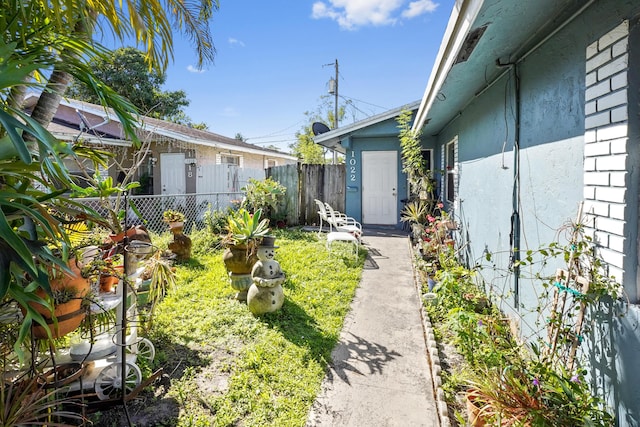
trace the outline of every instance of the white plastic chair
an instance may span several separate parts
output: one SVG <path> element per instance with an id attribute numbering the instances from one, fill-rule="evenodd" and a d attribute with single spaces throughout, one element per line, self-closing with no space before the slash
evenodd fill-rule
<path id="1" fill-rule="evenodd" d="M 353 218 L 334 210 L 328 203 L 325 203 L 325 211 L 327 214 L 327 220 L 330 224 L 330 228 L 335 228 L 339 232 L 346 232 L 354 235 L 359 241 L 362 235 L 362 225 L 357 221 Z"/>
<path id="2" fill-rule="evenodd" d="M 330 233 L 332 230 L 332 226 L 329 220 L 327 211 L 324 203 L 317 199 L 314 199 L 314 200 L 318 207 L 318 212 L 320 219 L 320 223 L 318 231 L 318 235 L 320 235 L 323 229 L 323 222 L 329 224 L 330 229 Z"/>

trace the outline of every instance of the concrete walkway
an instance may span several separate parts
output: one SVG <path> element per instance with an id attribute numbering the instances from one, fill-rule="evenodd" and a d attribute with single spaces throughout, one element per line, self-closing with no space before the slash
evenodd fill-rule
<path id="1" fill-rule="evenodd" d="M 417 426 L 435 427 L 440 426 L 420 309 L 420 301 L 414 284 L 409 244 L 407 236 L 391 230 L 364 230 L 363 242 L 369 253 L 358 289 L 343 327 L 339 343 L 332 353 L 332 361 L 322 385 L 322 389 L 309 415 L 307 426 L 373 427 L 390 426 L 412 427 Z"/>

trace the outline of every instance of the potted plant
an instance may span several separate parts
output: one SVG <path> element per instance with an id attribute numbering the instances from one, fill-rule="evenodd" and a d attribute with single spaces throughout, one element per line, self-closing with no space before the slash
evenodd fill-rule
<path id="1" fill-rule="evenodd" d="M 73 191 L 70 197 L 79 198 L 100 198 L 100 207 L 105 213 L 103 217 L 99 218 L 93 218 L 92 221 L 106 228 L 111 231 L 112 240 L 116 241 L 122 237 L 124 231 L 122 225 L 126 213 L 121 199 L 124 194 L 139 186 L 138 182 L 130 182 L 125 185 L 115 183 L 111 176 L 103 176 L 98 172 L 98 167 L 106 164 L 102 158 L 102 162 L 95 160 L 94 165 L 96 171 L 93 176 L 85 172 L 83 178 L 88 185 L 83 187 L 73 184 L 70 186 Z M 129 200 L 129 207 L 138 214 L 137 209 L 133 203 Z"/>
<path id="2" fill-rule="evenodd" d="M 175 210 L 167 210 L 163 212 L 163 219 L 169 226 L 171 230 L 174 234 L 182 232 L 184 226 L 185 216 L 183 213 Z"/>
<path id="3" fill-rule="evenodd" d="M 144 269 L 141 275 L 142 282 L 137 287 L 136 292 L 139 305 L 148 307 L 147 316 L 149 323 L 151 323 L 155 308 L 160 301 L 175 288 L 175 269 L 169 260 L 163 257 L 161 251 L 158 251 L 145 262 Z"/>
<path id="4" fill-rule="evenodd" d="M 267 235 L 269 231 L 269 220 L 265 218 L 261 218 L 262 212 L 261 208 L 250 214 L 246 209 L 242 208 L 236 212 L 228 216 L 227 227 L 228 234 L 224 237 L 223 242 L 226 248 L 223 254 L 223 261 L 230 277 L 232 287 L 237 290 L 236 299 L 242 301 L 246 301 L 246 292 L 252 283 L 251 276 L 251 271 L 254 265 L 257 261 L 257 249 L 263 237 Z"/>
<path id="5" fill-rule="evenodd" d="M 223 257 L 227 270 L 236 274 L 249 274 L 253 265 L 257 260 L 256 255 L 259 244 L 264 236 L 268 234 L 269 230 L 269 220 L 265 218 L 261 220 L 262 210 L 258 209 L 252 215 L 243 207 L 236 212 L 228 217 L 227 228 L 228 234 L 223 238 L 223 243 L 226 248 L 225 253 Z"/>
<path id="6" fill-rule="evenodd" d="M 51 291 L 48 295 L 43 288 L 36 289 L 36 295 L 46 302 L 45 303 L 34 301 L 29 302 L 29 306 L 42 316 L 46 323 L 46 328 L 41 324 L 34 324 L 31 329 L 33 337 L 38 339 L 59 338 L 76 329 L 81 323 L 85 316 L 86 311 L 82 306 L 83 298 L 90 292 L 90 286 L 88 280 L 82 276 L 80 269 L 77 265 L 75 258 L 68 261 L 68 270 L 63 270 L 55 267 L 50 270 L 50 285 Z"/>
<path id="7" fill-rule="evenodd" d="M 99 292 L 113 292 L 123 275 L 124 271 L 123 261 L 121 255 L 114 255 L 114 256 L 103 258 L 101 257 L 95 258 L 83 267 L 81 271 L 82 276 L 91 280 L 92 281 L 99 281 Z"/>
<path id="8" fill-rule="evenodd" d="M 486 425 L 560 426 L 585 425 L 585 421 L 594 426 L 612 426 L 613 419 L 605 410 L 602 401 L 591 393 L 589 382 L 585 378 L 585 371 L 567 372 L 560 367 L 553 367 L 535 360 L 516 359 L 502 368 L 484 369 L 477 371 L 470 383 L 470 387 L 467 394 L 479 409 L 476 419 L 484 421 Z"/>

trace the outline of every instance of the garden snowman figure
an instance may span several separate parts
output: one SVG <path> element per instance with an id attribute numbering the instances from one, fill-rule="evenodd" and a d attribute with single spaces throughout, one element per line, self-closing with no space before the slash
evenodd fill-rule
<path id="1" fill-rule="evenodd" d="M 258 260 L 253 267 L 251 275 L 253 283 L 250 287 L 247 294 L 247 302 L 249 309 L 253 314 L 257 315 L 275 311 L 282 307 L 284 300 L 284 294 L 281 286 L 285 279 L 284 273 L 281 269 L 279 263 L 273 259 L 275 255 L 275 237 L 271 236 L 265 236 L 257 251 Z"/>

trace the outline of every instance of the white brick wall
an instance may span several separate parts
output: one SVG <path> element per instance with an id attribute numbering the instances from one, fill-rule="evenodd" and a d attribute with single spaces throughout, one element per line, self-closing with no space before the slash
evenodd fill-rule
<path id="1" fill-rule="evenodd" d="M 616 274 L 617 281 L 621 281 L 624 265 L 624 246 L 627 223 L 625 216 L 626 209 L 628 177 L 627 171 L 628 119 L 627 75 L 629 68 L 628 42 L 629 24 L 626 20 L 586 48 L 585 98 L 584 192 L 587 230 L 596 240 L 600 247 L 599 254 L 609 266 L 609 272 Z"/>

